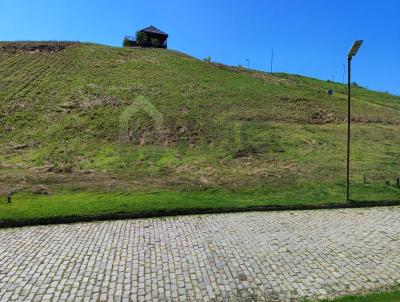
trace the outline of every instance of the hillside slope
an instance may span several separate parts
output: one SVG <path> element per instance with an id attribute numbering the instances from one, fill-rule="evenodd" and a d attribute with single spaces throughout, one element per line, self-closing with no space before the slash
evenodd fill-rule
<path id="1" fill-rule="evenodd" d="M 345 170 L 346 116 L 346 86 L 288 74 L 268 74 L 203 62 L 178 52 L 156 49 L 126 49 L 87 44 L 61 43 L 0 43 L 0 185 L 2 191 L 34 190 L 37 185 L 45 185 L 51 193 L 63 190 L 124 192 L 153 190 L 255 192 L 268 199 L 342 199 Z M 396 198 L 398 190 L 385 184 L 386 179 L 393 181 L 400 173 L 400 97 L 354 87 L 353 119 L 352 180 L 354 184 L 354 198 Z M 327 89 L 334 89 L 334 96 L 327 96 Z M 362 183 L 365 175 L 368 184 Z"/>

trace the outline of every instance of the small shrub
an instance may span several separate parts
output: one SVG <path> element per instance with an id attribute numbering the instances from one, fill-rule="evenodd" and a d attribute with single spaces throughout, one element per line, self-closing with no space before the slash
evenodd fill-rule
<path id="1" fill-rule="evenodd" d="M 131 43 L 127 37 L 125 37 L 123 41 L 123 47 L 127 47 L 131 46 Z"/>
<path id="2" fill-rule="evenodd" d="M 157 38 L 152 38 L 151 41 L 151 46 L 155 48 L 159 48 L 161 44 L 159 39 Z"/>
<path id="3" fill-rule="evenodd" d="M 204 58 L 204 61 L 208 63 L 211 63 L 211 57 L 209 56 L 206 58 Z"/>
<path id="4" fill-rule="evenodd" d="M 147 35 L 143 32 L 140 31 L 136 32 L 136 42 L 137 42 L 139 46 L 144 47 L 148 46 L 148 40 Z"/>

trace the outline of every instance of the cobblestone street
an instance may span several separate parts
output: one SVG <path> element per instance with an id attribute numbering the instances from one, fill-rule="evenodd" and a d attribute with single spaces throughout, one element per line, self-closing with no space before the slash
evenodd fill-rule
<path id="1" fill-rule="evenodd" d="M 0 301 L 177 301 L 253 301 L 296 301 L 305 297 L 320 298 L 378 289 L 400 283 L 400 208 L 384 208 L 281 212 L 259 212 L 118 221 L 18 228 L 0 230 Z"/>

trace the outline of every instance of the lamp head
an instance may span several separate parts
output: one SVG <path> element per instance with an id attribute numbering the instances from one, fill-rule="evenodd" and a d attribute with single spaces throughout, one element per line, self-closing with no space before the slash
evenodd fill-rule
<path id="1" fill-rule="evenodd" d="M 356 41 L 355 41 L 353 45 L 348 54 L 348 58 L 350 59 L 357 54 L 357 53 L 361 46 L 363 42 L 363 40 L 358 40 Z"/>

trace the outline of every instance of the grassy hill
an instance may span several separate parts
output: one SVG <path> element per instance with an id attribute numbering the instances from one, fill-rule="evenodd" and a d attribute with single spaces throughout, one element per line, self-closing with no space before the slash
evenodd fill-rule
<path id="1" fill-rule="evenodd" d="M 157 49 L 127 49 L 76 43 L 4 43 L 0 45 L 0 190 L 20 192 L 21 200 L 36 199 L 30 192 L 50 192 L 44 199 L 77 195 L 71 199 L 99 196 L 109 200 L 132 196 L 148 196 L 153 201 L 155 196 L 170 196 L 171 204 L 178 199 L 186 206 L 191 206 L 189 198 L 203 200 L 208 199 L 213 207 L 221 200 L 247 200 L 252 204 L 276 203 L 331 202 L 344 200 L 346 121 L 346 86 L 290 74 L 271 74 L 203 62 L 179 52 Z M 393 184 L 400 171 L 400 97 L 354 86 L 353 121 L 352 178 L 354 199 L 397 199 L 400 192 Z M 333 96 L 326 95 L 329 88 L 335 91 Z M 390 180 L 392 185 L 386 187 L 385 180 Z"/>

